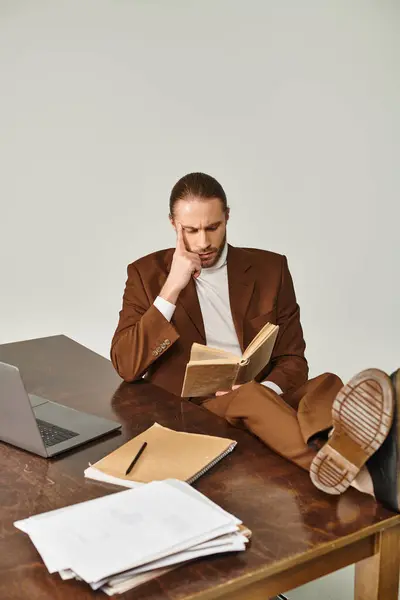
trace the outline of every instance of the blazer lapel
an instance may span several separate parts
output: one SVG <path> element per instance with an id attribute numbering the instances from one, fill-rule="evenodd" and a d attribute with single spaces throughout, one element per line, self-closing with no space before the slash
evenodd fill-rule
<path id="1" fill-rule="evenodd" d="M 254 278 L 252 274 L 251 264 L 245 252 L 241 249 L 228 245 L 227 267 L 230 303 L 233 320 L 240 345 L 243 353 L 244 349 L 244 320 L 254 289 Z"/>
<path id="2" fill-rule="evenodd" d="M 192 276 L 188 284 L 181 292 L 176 303 L 183 308 L 189 318 L 195 326 L 203 341 L 205 344 L 206 340 L 204 325 L 194 279 Z M 166 256 L 166 262 L 167 276 L 171 267 L 174 250 L 173 250 Z"/>
<path id="3" fill-rule="evenodd" d="M 181 292 L 178 299 L 178 303 L 182 306 L 200 334 L 205 344 L 206 339 L 204 325 L 194 279 L 192 276 L 187 286 Z"/>

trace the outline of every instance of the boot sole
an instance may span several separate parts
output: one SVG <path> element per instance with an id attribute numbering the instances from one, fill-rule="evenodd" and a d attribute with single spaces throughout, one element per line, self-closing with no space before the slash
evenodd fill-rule
<path id="1" fill-rule="evenodd" d="M 393 388 L 390 378 L 383 372 L 377 369 L 368 369 L 355 376 L 340 390 L 332 405 L 333 431 L 332 436 L 316 455 L 310 466 L 310 477 L 316 487 L 329 494 L 341 494 L 348 488 L 370 456 L 381 446 L 389 432 L 393 420 L 394 406 L 394 395 Z"/>

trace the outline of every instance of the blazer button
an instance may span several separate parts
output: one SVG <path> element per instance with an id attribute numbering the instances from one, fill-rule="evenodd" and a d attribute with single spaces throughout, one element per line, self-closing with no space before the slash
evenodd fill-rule
<path id="1" fill-rule="evenodd" d="M 156 350 L 155 350 L 151 353 L 155 356 L 159 355 L 158 354 L 158 351 Z"/>
<path id="2" fill-rule="evenodd" d="M 165 339 L 165 341 L 164 342 L 166 346 L 170 345 L 171 343 L 169 339 Z"/>

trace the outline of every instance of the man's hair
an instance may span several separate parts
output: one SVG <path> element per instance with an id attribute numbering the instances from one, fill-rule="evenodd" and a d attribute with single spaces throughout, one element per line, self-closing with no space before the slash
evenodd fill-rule
<path id="1" fill-rule="evenodd" d="M 209 175 L 202 173 L 190 173 L 181 178 L 174 186 L 171 192 L 169 204 L 170 210 L 170 216 L 173 217 L 174 205 L 180 200 L 184 199 L 188 196 L 193 196 L 205 199 L 217 198 L 221 201 L 224 211 L 228 209 L 226 195 L 224 190 L 220 183 L 216 179 Z"/>

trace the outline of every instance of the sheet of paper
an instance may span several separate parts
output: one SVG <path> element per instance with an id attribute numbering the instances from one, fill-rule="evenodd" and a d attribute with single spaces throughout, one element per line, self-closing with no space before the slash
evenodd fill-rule
<path id="1" fill-rule="evenodd" d="M 172 557 L 167 557 L 159 561 L 156 561 L 152 567 L 149 566 L 132 570 L 131 574 L 124 577 L 117 577 L 113 578 L 105 584 L 99 587 L 103 588 L 106 586 L 118 593 L 117 591 L 121 585 L 124 591 L 132 588 L 129 584 L 131 581 L 135 586 L 138 585 L 136 578 L 147 573 L 150 573 L 161 570 L 169 570 L 170 567 L 180 565 L 184 562 L 188 562 L 196 558 L 213 555 L 221 553 L 242 551 L 245 550 L 245 544 L 241 543 L 238 543 L 234 545 L 229 545 L 225 548 L 221 546 L 212 551 L 208 550 L 200 551 L 197 552 L 185 551 L 186 557 L 184 561 L 180 560 L 174 561 Z M 93 587 L 93 589 L 98 589 L 97 587 Z"/>
<path id="2" fill-rule="evenodd" d="M 158 482 L 154 482 L 139 488 L 110 495 L 89 503 L 83 503 L 75 510 L 64 510 L 55 515 L 30 520 L 28 532 L 38 543 L 42 542 L 54 551 L 56 538 L 58 542 L 57 558 L 61 559 L 58 570 L 71 569 L 86 582 L 95 582 L 101 579 L 177 552 L 188 549 L 192 546 L 237 529 L 237 519 L 199 499 L 190 493 L 184 493 L 174 485 Z M 188 485 L 178 481 L 183 486 Z"/>
<path id="3" fill-rule="evenodd" d="M 194 546 L 188 551 L 184 551 L 178 554 L 182 557 L 182 563 L 190 559 L 186 557 L 186 552 L 191 552 L 199 550 L 218 548 L 223 552 L 228 551 L 233 551 L 236 545 L 236 542 L 240 540 L 245 544 L 249 541 L 247 537 L 237 532 L 234 533 L 223 535 L 207 542 Z M 104 579 L 92 585 L 92 589 L 97 589 L 108 583 L 114 583 L 118 581 L 124 581 L 127 579 L 132 579 L 131 571 L 128 571 L 122 574 L 114 576 L 110 579 Z M 75 578 L 77 576 L 71 569 L 59 570 L 60 577 L 64 580 Z"/>
<path id="4" fill-rule="evenodd" d="M 83 504 L 85 507 L 85 511 L 90 510 L 94 502 L 99 506 L 107 501 L 108 496 L 98 498 L 64 507 L 29 517 L 25 519 L 14 522 L 14 526 L 29 535 L 37 550 L 41 556 L 44 563 L 49 572 L 53 573 L 68 569 L 68 557 L 59 542 L 57 531 L 51 527 L 45 529 L 41 524 L 46 519 L 53 519 L 57 520 L 60 515 L 67 512 L 73 515 L 75 510 L 78 514 Z M 122 495 L 125 491 L 114 493 Z"/>
<path id="5" fill-rule="evenodd" d="M 229 517 L 232 521 L 238 525 L 239 525 L 243 522 L 238 518 L 225 510 L 206 496 L 185 482 L 179 480 L 171 479 L 166 479 L 164 483 L 178 490 L 182 493 L 186 494 L 195 499 L 205 504 L 224 515 Z"/>
<path id="6" fill-rule="evenodd" d="M 239 539 L 234 542 L 219 546 L 200 549 L 189 549 L 183 552 L 174 554 L 133 569 L 129 573 L 132 575 L 143 573 L 158 568 L 160 568 L 179 563 L 186 562 L 201 557 L 220 553 L 238 551 L 244 551 L 247 543 L 240 539 Z M 121 574 L 121 580 L 127 579 L 128 575 L 127 573 L 123 578 Z"/>
<path id="7" fill-rule="evenodd" d="M 66 569 L 64 570 L 60 570 L 59 573 L 60 577 L 64 580 L 68 580 L 72 579 L 76 577 L 76 574 L 72 571 L 70 569 Z"/>
<path id="8" fill-rule="evenodd" d="M 110 582 L 124 581 L 137 574 L 146 572 L 167 566 L 185 562 L 200 557 L 224 552 L 241 551 L 245 549 L 248 539 L 244 536 L 238 533 L 222 536 L 216 540 L 219 543 L 214 543 L 214 540 L 201 544 L 192 547 L 187 550 L 170 555 L 162 559 L 154 561 L 112 577 L 103 579 L 91 585 L 93 589 L 97 589 Z"/>
<path id="9" fill-rule="evenodd" d="M 108 483 L 115 485 L 118 485 L 129 488 L 135 488 L 146 484 L 138 482 L 123 479 L 106 474 L 92 466 L 89 466 L 84 472 L 84 476 L 90 479 Z"/>
<path id="10" fill-rule="evenodd" d="M 176 565 L 171 567 L 160 569 L 137 575 L 129 580 L 120 583 L 115 585 L 115 586 L 107 584 L 101 588 L 103 592 L 110 596 L 123 593 L 144 583 L 162 575 L 167 572 L 179 566 L 180 565 Z"/>
<path id="11" fill-rule="evenodd" d="M 170 546 L 168 542 L 161 550 L 162 544 L 160 543 L 156 553 L 151 552 L 144 555 L 125 540 L 121 543 L 115 543 L 109 538 L 110 543 L 106 553 L 99 551 L 98 545 L 94 544 L 85 549 L 89 552 L 89 558 L 83 548 L 76 549 L 76 539 L 72 541 L 76 552 L 71 552 L 70 568 L 81 578 L 87 582 L 92 583 L 104 578 L 149 562 L 190 547 L 194 543 L 198 543 L 210 537 L 235 530 L 235 526 L 227 525 L 226 526 L 213 529 L 195 537 L 189 538 L 186 530 L 185 540 L 174 546 Z M 165 538 L 163 533 L 160 538 Z"/>
<path id="12" fill-rule="evenodd" d="M 86 501 L 82 503 L 78 503 L 70 505 L 57 509 L 56 509 L 28 517 L 24 519 L 16 521 L 13 523 L 15 527 L 27 533 L 31 523 L 44 519 L 49 518 L 55 518 L 63 513 L 75 510 L 81 510 L 82 505 L 85 505 L 86 509 L 90 509 L 93 503 L 97 504 L 102 502 L 107 503 L 107 499 L 111 496 L 102 496 L 104 497 L 95 498 L 91 500 Z M 113 496 L 126 493 L 124 489 L 123 491 L 118 491 L 113 494 Z"/>

